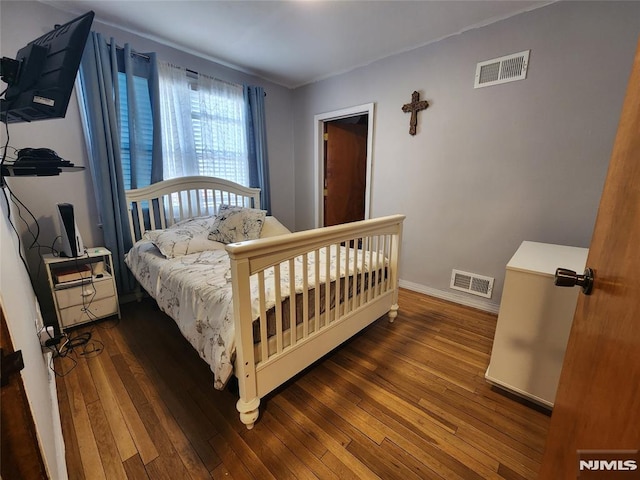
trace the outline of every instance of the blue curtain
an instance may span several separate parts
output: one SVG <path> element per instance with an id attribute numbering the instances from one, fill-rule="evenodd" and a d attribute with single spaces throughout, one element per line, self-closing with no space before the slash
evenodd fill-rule
<path id="1" fill-rule="evenodd" d="M 270 197 L 270 189 L 267 148 L 266 138 L 265 93 L 262 87 L 244 85 L 245 104 L 247 109 L 247 123 L 250 184 L 251 187 L 259 187 L 261 190 L 261 208 L 271 214 Z"/>
<path id="2" fill-rule="evenodd" d="M 119 53 L 114 38 L 108 44 L 100 34 L 92 32 L 87 42 L 79 71 L 80 91 L 85 133 L 94 188 L 105 245 L 112 253 L 118 290 L 121 294 L 133 291 L 135 282 L 124 262 L 124 254 L 133 246 L 124 195 L 125 185 L 123 178 L 121 130 L 119 70 L 126 75 L 128 103 L 128 116 L 130 136 L 131 189 L 162 179 L 161 145 L 159 141 L 152 148 L 151 166 L 143 169 L 138 163 L 138 153 L 142 147 L 136 143 L 136 126 L 140 122 L 135 107 L 134 73 L 142 62 L 132 62 L 133 55 L 129 46 Z M 160 117 L 157 99 L 159 95 L 155 54 L 144 54 L 151 102 L 154 121 Z M 151 172 L 148 180 L 140 180 L 140 171 Z M 160 135 L 159 123 L 154 129 L 154 137 Z"/>

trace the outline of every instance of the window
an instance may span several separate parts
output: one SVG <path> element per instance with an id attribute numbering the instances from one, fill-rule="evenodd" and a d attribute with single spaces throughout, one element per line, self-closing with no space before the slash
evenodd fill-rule
<path id="1" fill-rule="evenodd" d="M 125 73 L 119 72 L 118 78 L 120 129 L 121 158 L 124 184 L 124 189 L 137 188 L 149 185 L 151 176 L 153 133 L 151 103 L 147 78 L 134 75 L 133 82 L 135 104 L 137 115 L 136 126 L 130 126 L 129 103 Z M 131 161 L 132 148 L 136 148 L 138 161 L 134 165 Z M 132 185 L 132 176 L 135 176 L 136 180 Z M 135 131 L 135 137 L 131 136 L 132 130 Z"/>
<path id="2" fill-rule="evenodd" d="M 149 185 L 152 180 L 153 142 L 154 133 L 152 109 L 151 79 L 153 69 L 149 54 L 143 54 L 137 53 L 126 47 L 116 49 L 116 57 L 118 73 L 117 82 L 116 103 L 118 114 L 123 181 L 125 189 L 140 188 Z"/>
<path id="3" fill-rule="evenodd" d="M 167 64 L 159 63 L 161 113 L 163 134 L 163 170 L 165 179 L 191 175 L 204 175 L 220 177 L 248 186 L 249 182 L 249 173 L 246 128 L 245 103 L 242 86 L 228 83 L 203 75 L 195 75 L 181 68 Z"/>
<path id="4" fill-rule="evenodd" d="M 163 178 L 167 179 L 190 175 L 211 176 L 227 179 L 246 186 L 250 185 L 246 124 L 245 100 L 242 86 L 222 81 L 203 75 L 194 75 L 184 69 L 160 62 L 158 66 L 160 85 L 160 108 L 161 114 Z M 124 189 L 137 188 L 149 185 L 151 177 L 153 142 L 153 122 L 147 69 L 143 57 L 135 59 L 132 85 L 127 86 L 126 76 L 121 67 L 122 57 L 119 57 L 118 102 L 120 122 L 120 140 Z"/>
<path id="5" fill-rule="evenodd" d="M 198 164 L 198 174 L 228 179 L 243 185 L 249 186 L 248 158 L 245 131 L 244 98 L 241 90 L 230 95 L 224 90 L 211 85 L 200 85 L 193 80 L 190 84 L 191 114 L 196 157 Z"/>

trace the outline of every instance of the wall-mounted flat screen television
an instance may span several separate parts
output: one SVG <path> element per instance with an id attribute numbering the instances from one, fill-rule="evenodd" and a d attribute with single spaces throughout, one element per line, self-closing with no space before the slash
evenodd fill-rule
<path id="1" fill-rule="evenodd" d="M 57 26 L 50 32 L 34 40 L 18 51 L 15 59 L 2 58 L 0 77 L 8 85 L 3 98 L 0 101 L 0 121 L 7 123 L 27 122 L 65 117 L 70 97 L 72 93 L 77 73 L 95 13 L 91 11 L 63 25 Z"/>

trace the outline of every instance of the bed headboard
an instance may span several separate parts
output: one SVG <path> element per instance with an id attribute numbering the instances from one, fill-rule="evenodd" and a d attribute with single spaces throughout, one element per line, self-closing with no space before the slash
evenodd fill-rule
<path id="1" fill-rule="evenodd" d="M 219 207 L 223 204 L 253 208 L 260 208 L 260 189 L 246 187 L 230 181 L 214 177 L 198 176 L 188 176 L 162 181 L 143 188 L 129 190 L 125 192 L 130 227 L 133 241 L 139 240 L 145 230 L 163 229 L 185 218 L 217 214 Z"/>

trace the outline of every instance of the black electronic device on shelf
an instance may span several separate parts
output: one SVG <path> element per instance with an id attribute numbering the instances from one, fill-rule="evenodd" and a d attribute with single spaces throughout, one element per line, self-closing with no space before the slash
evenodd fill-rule
<path id="1" fill-rule="evenodd" d="M 8 86 L 3 99 L 0 99 L 0 121 L 7 123 L 26 122 L 65 117 L 70 97 L 72 93 L 77 73 L 95 13 L 91 11 L 63 25 L 57 26 L 50 32 L 34 40 L 18 51 L 15 60 L 5 57 L 1 58 L 1 68 L 0 77 Z"/>
<path id="2" fill-rule="evenodd" d="M 1 174 L 3 178 L 7 176 L 53 176 L 58 175 L 63 172 L 78 171 L 85 169 L 81 166 L 75 166 L 72 162 L 59 157 L 55 151 L 45 148 L 25 148 L 18 151 L 17 159 L 14 161 L 2 163 Z"/>

